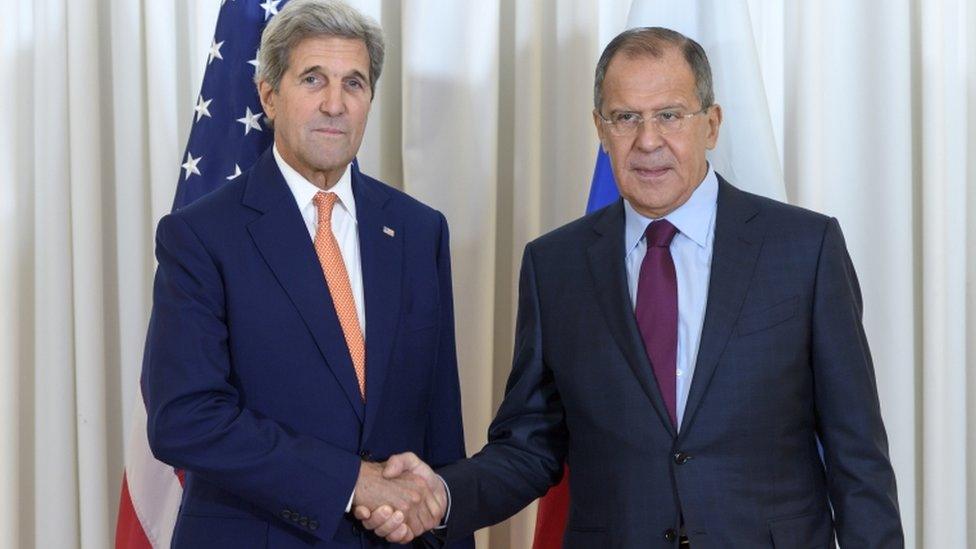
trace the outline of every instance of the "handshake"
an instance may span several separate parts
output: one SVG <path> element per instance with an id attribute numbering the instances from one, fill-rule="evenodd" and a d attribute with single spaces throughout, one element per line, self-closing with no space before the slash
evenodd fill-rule
<path id="1" fill-rule="evenodd" d="M 384 464 L 363 461 L 353 496 L 353 514 L 368 529 L 391 543 L 408 543 L 425 532 L 439 526 L 447 510 L 448 500 L 444 484 L 431 468 L 414 454 L 410 452 L 393 456 Z"/>

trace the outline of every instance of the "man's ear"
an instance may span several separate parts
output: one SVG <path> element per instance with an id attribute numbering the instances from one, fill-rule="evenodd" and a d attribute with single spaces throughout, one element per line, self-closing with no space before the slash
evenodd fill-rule
<path id="1" fill-rule="evenodd" d="M 707 149 L 712 150 L 716 146 L 723 115 L 722 110 L 720 105 L 714 104 L 709 110 L 707 114 L 708 132 L 706 139 L 706 143 Z"/>
<path id="2" fill-rule="evenodd" d="M 604 133 L 604 125 L 598 111 L 595 108 L 592 113 L 594 122 L 598 135 L 600 143 L 601 148 L 605 153 L 609 153 L 606 142 L 606 137 Z"/>
<path id="3" fill-rule="evenodd" d="M 272 86 L 265 80 L 261 80 L 258 84 L 258 92 L 266 120 L 270 122 L 273 122 L 275 115 L 275 103 L 276 93 Z"/>

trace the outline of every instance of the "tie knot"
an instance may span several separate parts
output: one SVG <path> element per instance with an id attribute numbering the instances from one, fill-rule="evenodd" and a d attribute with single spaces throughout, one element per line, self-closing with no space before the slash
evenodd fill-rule
<path id="1" fill-rule="evenodd" d="M 334 206 L 338 199 L 337 194 L 330 192 L 328 193 L 319 191 L 314 197 L 313 202 L 317 208 L 320 217 L 331 217 L 331 213 Z"/>
<path id="2" fill-rule="evenodd" d="M 648 247 L 668 247 L 676 234 L 678 233 L 678 229 L 667 220 L 659 220 L 649 224 L 645 231 L 645 236 Z"/>

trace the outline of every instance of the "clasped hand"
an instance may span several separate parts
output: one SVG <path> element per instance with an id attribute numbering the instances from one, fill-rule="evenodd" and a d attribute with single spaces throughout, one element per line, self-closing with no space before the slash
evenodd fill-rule
<path id="1" fill-rule="evenodd" d="M 362 464 L 353 497 L 354 516 L 362 522 L 365 528 L 393 543 L 408 543 L 425 532 L 440 525 L 447 508 L 447 494 L 442 482 L 429 466 L 412 453 L 393 455 L 385 464 L 366 462 Z"/>

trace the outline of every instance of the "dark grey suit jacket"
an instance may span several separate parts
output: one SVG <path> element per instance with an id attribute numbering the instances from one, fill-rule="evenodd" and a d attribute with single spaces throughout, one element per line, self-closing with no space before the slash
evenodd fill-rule
<path id="1" fill-rule="evenodd" d="M 895 488 L 872 363 L 863 328 L 860 290 L 837 220 L 740 191 L 721 179 L 707 307 L 696 368 L 680 432 L 671 424 L 639 336 L 628 291 L 624 263 L 624 213 L 621 201 L 539 238 L 527 246 L 523 259 L 513 367 L 503 402 L 489 430 L 489 444 L 474 457 L 439 470 L 453 493 L 447 538 L 459 537 L 516 513 L 558 480 L 564 458 L 572 467 L 570 513 L 564 544 L 571 548 L 675 548 L 674 532 L 683 527 L 694 548 L 821 548 L 825 547 L 894 548 L 904 545 Z"/>

